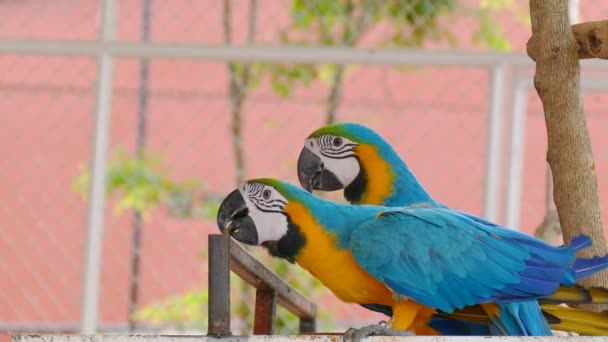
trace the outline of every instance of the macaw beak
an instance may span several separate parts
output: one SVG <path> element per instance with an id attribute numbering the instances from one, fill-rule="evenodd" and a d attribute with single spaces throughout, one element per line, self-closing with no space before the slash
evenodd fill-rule
<path id="1" fill-rule="evenodd" d="M 258 238 L 257 229 L 253 220 L 249 215 L 249 211 L 246 203 L 238 189 L 230 193 L 222 202 L 219 208 L 217 216 L 217 224 L 219 229 L 222 234 L 228 234 L 240 242 L 250 245 L 258 245 Z"/>
<path id="2" fill-rule="evenodd" d="M 313 190 L 332 191 L 343 189 L 344 186 L 337 176 L 329 170 L 325 169 L 322 160 L 305 146 L 302 150 L 299 157 L 297 166 L 299 182 L 303 188 L 310 192 Z"/>

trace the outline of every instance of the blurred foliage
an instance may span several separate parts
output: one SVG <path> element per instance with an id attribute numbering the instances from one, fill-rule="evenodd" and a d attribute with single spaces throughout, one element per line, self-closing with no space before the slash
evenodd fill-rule
<path id="1" fill-rule="evenodd" d="M 114 152 L 107 165 L 106 174 L 106 193 L 108 197 L 118 193 L 119 195 L 115 205 L 115 210 L 120 213 L 131 209 L 141 213 L 144 218 L 148 218 L 152 209 L 160 205 L 165 205 L 172 216 L 183 218 L 191 218 L 214 219 L 219 205 L 217 201 L 205 200 L 204 188 L 198 180 L 188 180 L 179 182 L 171 179 L 169 169 L 162 156 L 153 154 L 145 153 L 141 159 L 129 156 L 124 149 L 118 148 Z M 88 167 L 81 167 L 81 171 L 73 183 L 73 189 L 85 199 L 88 192 L 90 173 Z"/>
<path id="2" fill-rule="evenodd" d="M 206 288 L 201 289 L 195 289 L 184 294 L 170 297 L 157 303 L 149 305 L 134 313 L 133 317 L 135 321 L 141 322 L 145 322 L 160 326 L 165 329 L 174 330 L 197 330 L 206 331 L 207 327 L 207 319 L 206 308 L 208 301 L 208 292 Z"/>
<path id="3" fill-rule="evenodd" d="M 512 0 L 480 0 L 479 6 L 471 7 L 457 0 L 293 0 L 290 9 L 290 25 L 279 32 L 282 44 L 302 46 L 314 45 L 337 46 L 357 46 L 368 33 L 377 29 L 383 32 L 380 39 L 366 41 L 366 46 L 387 47 L 421 47 L 427 42 L 446 42 L 451 46 L 456 46 L 464 38 L 452 29 L 450 17 L 468 17 L 477 22 L 478 26 L 470 38 L 474 44 L 486 46 L 491 49 L 501 51 L 509 51 L 511 46 L 498 23 L 497 16 L 503 11 L 514 10 L 517 4 Z M 275 92 L 282 97 L 288 97 L 297 86 L 310 86 L 314 80 L 319 79 L 330 87 L 336 87 L 336 81 L 341 82 L 341 78 L 336 80 L 337 65 L 317 64 L 259 64 L 253 66 L 249 88 L 255 88 L 264 77 L 268 77 Z"/>

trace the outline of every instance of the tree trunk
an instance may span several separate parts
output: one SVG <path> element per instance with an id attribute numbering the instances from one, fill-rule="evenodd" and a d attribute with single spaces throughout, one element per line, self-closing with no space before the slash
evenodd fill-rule
<path id="1" fill-rule="evenodd" d="M 337 110 L 341 101 L 342 90 L 343 84 L 343 77 L 345 65 L 341 64 L 339 65 L 335 65 L 335 70 L 330 92 L 327 102 L 327 110 L 326 123 L 327 125 L 332 124 L 336 122 L 336 118 Z"/>
<path id="2" fill-rule="evenodd" d="M 580 69 L 577 43 L 572 32 L 568 15 L 568 0 L 530 0 L 530 10 L 533 36 L 528 43 L 528 53 L 536 62 L 534 85 L 543 104 L 548 136 L 548 145 L 547 160 L 551 167 L 554 183 L 554 197 L 565 242 L 569 242 L 576 235 L 585 234 L 593 238 L 593 246 L 580 253 L 580 256 L 604 255 L 606 251 L 605 239 L 600 215 L 596 174 L 590 140 L 585 119 L 580 88 Z M 581 281 L 584 286 L 608 286 L 608 272 L 606 271 Z"/>

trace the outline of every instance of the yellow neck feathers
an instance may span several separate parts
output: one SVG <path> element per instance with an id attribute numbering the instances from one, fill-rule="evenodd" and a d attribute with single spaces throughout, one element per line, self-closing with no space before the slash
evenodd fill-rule
<path id="1" fill-rule="evenodd" d="M 318 279 L 336 295 L 341 301 L 365 304 L 374 303 L 378 304 L 389 305 L 393 303 L 392 293 L 387 287 L 361 268 L 356 262 L 348 250 L 338 248 L 335 235 L 329 232 L 321 226 L 304 205 L 296 202 L 290 202 L 285 206 L 285 211 L 300 230 L 305 239 L 305 243 L 296 258 L 296 262 Z"/>
<path id="2" fill-rule="evenodd" d="M 361 204 L 382 205 L 385 199 L 392 194 L 393 188 L 393 183 L 395 176 L 391 170 L 390 166 L 379 154 L 376 147 L 366 144 L 359 144 L 356 148 L 356 153 L 359 158 L 362 169 L 363 168 L 367 178 L 367 183 L 366 190 L 361 201 Z"/>

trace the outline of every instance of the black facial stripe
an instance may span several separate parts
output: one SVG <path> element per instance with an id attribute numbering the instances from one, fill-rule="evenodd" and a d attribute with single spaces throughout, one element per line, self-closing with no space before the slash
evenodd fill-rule
<path id="1" fill-rule="evenodd" d="M 317 141 L 319 145 L 324 147 L 329 146 L 333 146 L 333 142 L 335 138 L 338 138 L 345 139 L 339 136 L 327 135 L 323 135 L 317 139 Z M 348 143 L 346 145 L 350 144 L 352 143 Z"/>
<path id="2" fill-rule="evenodd" d="M 328 135 L 324 135 L 318 139 L 318 144 L 319 142 L 320 147 L 324 148 L 330 146 L 331 146 L 331 142 L 333 138 L 333 137 Z"/>
<path id="3" fill-rule="evenodd" d="M 327 149 L 321 150 L 322 153 L 326 153 L 332 155 L 339 155 L 341 154 L 353 152 L 355 148 L 353 147 L 349 147 L 351 148 L 337 150 Z"/>
<path id="4" fill-rule="evenodd" d="M 324 156 L 333 159 L 344 159 L 352 157 L 354 154 L 354 149 L 351 150 L 338 153 L 331 153 L 328 151 L 323 151 L 323 149 L 320 153 Z"/>
<path id="5" fill-rule="evenodd" d="M 357 144 L 348 142 L 343 144 L 339 146 L 334 146 L 333 142 L 336 137 L 329 135 L 325 135 L 317 139 L 319 147 L 319 152 L 324 156 L 329 158 L 338 159 L 342 159 L 347 158 L 352 156 L 355 148 Z"/>
<path id="6" fill-rule="evenodd" d="M 284 207 L 286 203 L 281 203 L 281 201 L 280 200 L 278 204 L 276 203 L 272 203 L 266 202 L 257 198 L 250 198 L 251 202 L 258 208 L 262 208 L 269 209 L 277 208 L 281 210 L 283 210 Z"/>
<path id="7" fill-rule="evenodd" d="M 283 207 L 278 205 L 272 206 L 265 206 L 254 203 L 255 207 L 263 211 L 274 212 L 281 212 L 283 211 Z"/>
<path id="8" fill-rule="evenodd" d="M 259 210 L 263 212 L 270 213 L 283 213 L 285 205 L 288 203 L 281 199 L 267 199 L 263 198 L 263 193 L 265 189 L 264 185 L 257 183 L 253 184 L 250 184 L 249 199 L 255 206 Z"/>
<path id="9" fill-rule="evenodd" d="M 258 196 L 262 193 L 263 187 L 261 184 L 256 183 L 256 184 L 251 185 L 251 194 L 257 196 Z"/>
<path id="10" fill-rule="evenodd" d="M 263 206 L 272 207 L 283 206 L 287 204 L 287 202 L 280 199 L 270 199 L 270 200 L 257 197 L 250 196 L 250 200 L 253 202 Z"/>
<path id="11" fill-rule="evenodd" d="M 267 209 L 264 208 L 259 206 L 258 204 L 254 203 L 254 204 L 258 210 L 259 210 L 266 213 L 277 213 L 284 214 L 283 208 L 279 207 L 279 210 L 275 210 Z"/>

